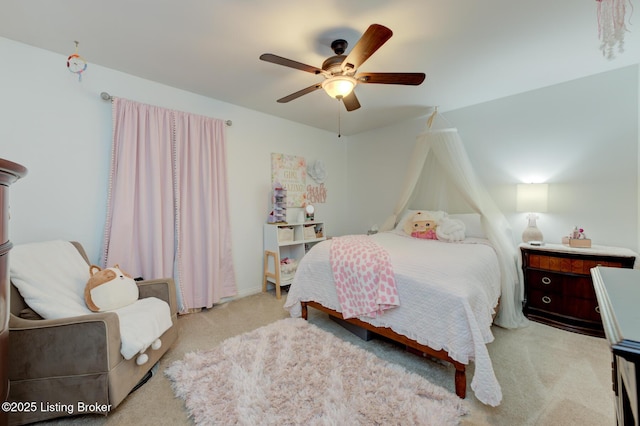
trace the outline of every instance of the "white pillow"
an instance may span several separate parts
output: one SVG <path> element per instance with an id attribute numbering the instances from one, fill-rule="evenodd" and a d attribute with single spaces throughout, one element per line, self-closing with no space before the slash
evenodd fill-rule
<path id="1" fill-rule="evenodd" d="M 465 226 L 465 233 L 466 237 L 482 238 L 485 239 L 487 238 L 482 226 L 480 214 L 476 213 L 470 213 L 466 214 L 449 214 L 450 219 L 457 219 L 463 222 Z"/>

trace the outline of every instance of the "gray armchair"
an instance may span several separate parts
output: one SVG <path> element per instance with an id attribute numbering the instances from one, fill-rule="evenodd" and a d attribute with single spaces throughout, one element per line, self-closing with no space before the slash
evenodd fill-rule
<path id="1" fill-rule="evenodd" d="M 9 339 L 9 379 L 10 383 L 9 402 L 23 403 L 32 403 L 30 408 L 9 412 L 9 424 L 16 425 L 77 414 L 98 413 L 106 415 L 121 403 L 177 339 L 177 310 L 175 284 L 171 278 L 138 282 L 140 298 L 153 297 L 166 301 L 170 307 L 172 326 L 161 336 L 162 346 L 156 350 L 149 349 L 145 352 L 150 359 L 144 365 L 138 365 L 135 358 L 126 361 L 120 351 L 120 332 L 118 315 L 112 312 L 94 313 L 75 317 L 47 320 L 43 319 L 29 307 L 12 283 L 11 290 L 11 309 Z M 87 255 L 80 244 L 73 242 L 75 246 L 89 265 Z"/>

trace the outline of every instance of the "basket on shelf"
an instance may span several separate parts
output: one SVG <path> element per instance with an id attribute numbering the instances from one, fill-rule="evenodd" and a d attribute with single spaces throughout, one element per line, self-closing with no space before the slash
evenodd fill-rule
<path id="1" fill-rule="evenodd" d="M 298 262 L 294 259 L 289 258 L 285 258 L 280 261 L 280 272 L 282 280 L 287 280 L 292 278 L 295 274 L 297 267 Z"/>
<path id="2" fill-rule="evenodd" d="M 294 237 L 294 231 L 293 227 L 278 227 L 278 241 L 281 242 L 293 241 Z"/>
<path id="3" fill-rule="evenodd" d="M 315 225 L 305 225 L 304 228 L 303 235 L 305 239 L 313 239 L 317 238 L 317 237 L 315 229 Z"/>

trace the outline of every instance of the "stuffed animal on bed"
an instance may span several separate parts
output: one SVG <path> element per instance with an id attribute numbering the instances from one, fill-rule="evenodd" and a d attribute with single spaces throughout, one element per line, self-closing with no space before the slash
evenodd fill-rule
<path id="1" fill-rule="evenodd" d="M 89 309 L 94 312 L 102 312 L 117 309 L 131 304 L 138 300 L 139 296 L 138 286 L 132 277 L 121 270 L 117 264 L 111 268 L 102 269 L 98 266 L 92 264 L 89 269 L 90 271 L 90 277 L 85 287 L 84 294 L 85 301 Z"/>
<path id="2" fill-rule="evenodd" d="M 436 229 L 437 227 L 437 221 L 430 215 L 428 213 L 419 211 L 414 214 L 405 224 L 404 231 L 412 237 L 423 239 L 437 239 Z"/>
<path id="3" fill-rule="evenodd" d="M 425 239 L 440 240 L 450 242 L 461 241 L 465 239 L 465 225 L 461 220 L 449 218 L 446 212 L 434 212 L 418 211 L 405 222 L 404 229 L 405 233 L 415 238 Z"/>

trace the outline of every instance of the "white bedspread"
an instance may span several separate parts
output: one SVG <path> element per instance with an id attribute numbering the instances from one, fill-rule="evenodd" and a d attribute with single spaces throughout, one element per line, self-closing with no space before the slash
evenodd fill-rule
<path id="1" fill-rule="evenodd" d="M 437 350 L 444 349 L 454 360 L 466 364 L 472 359 L 475 364 L 475 372 L 470 386 L 480 401 L 491 406 L 498 406 L 502 398 L 501 388 L 495 376 L 486 345 L 494 340 L 491 331 L 492 317 L 500 292 L 500 274 L 496 253 L 486 240 L 468 239 L 460 243 L 450 243 L 433 240 L 416 239 L 390 231 L 371 236 L 389 252 L 395 275 L 401 306 L 389 310 L 377 318 L 360 317 L 359 319 L 376 326 L 387 327 L 420 343 Z M 301 316 L 301 301 L 314 301 L 341 313 L 341 308 L 337 298 L 329 257 L 331 239 L 316 245 L 301 259 L 284 305 L 293 317 Z"/>
<path id="2" fill-rule="evenodd" d="M 29 307 L 46 319 L 55 319 L 94 314 L 86 305 L 84 298 L 84 288 L 90 276 L 89 266 L 70 242 L 58 240 L 20 245 L 13 248 L 9 255 L 9 262 L 11 279 Z M 167 330 L 172 326 L 170 310 L 168 303 L 156 298 L 152 297 L 138 300 L 132 304 L 113 311 L 118 315 L 121 335 L 121 353 L 125 359 L 130 359 L 147 348 Z"/>

